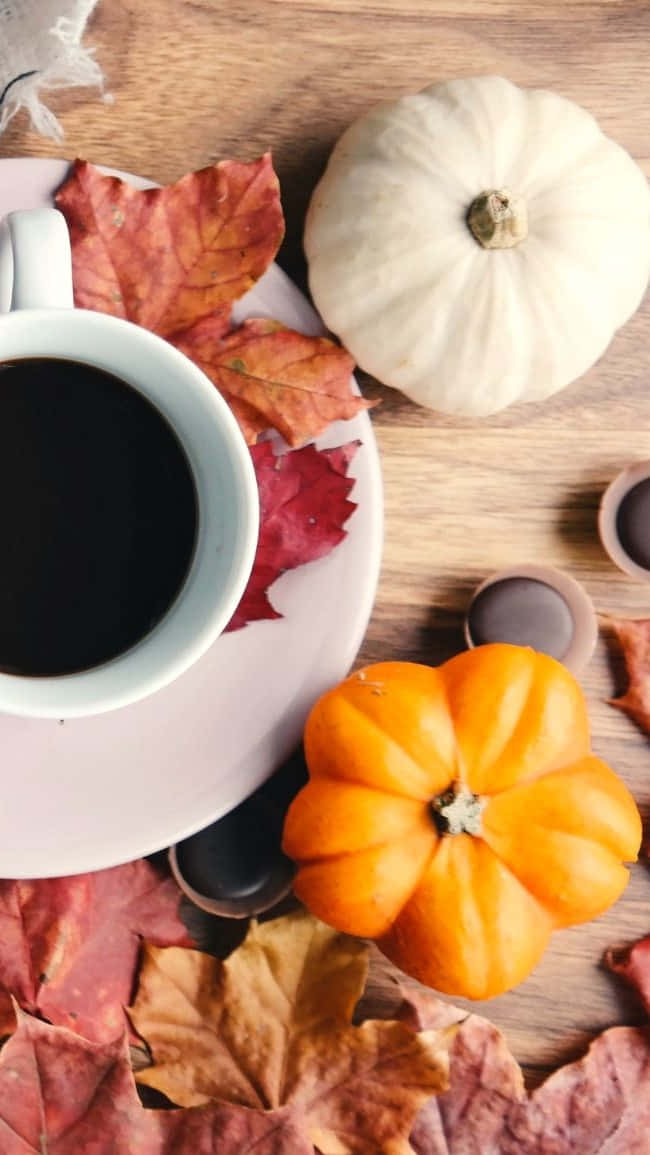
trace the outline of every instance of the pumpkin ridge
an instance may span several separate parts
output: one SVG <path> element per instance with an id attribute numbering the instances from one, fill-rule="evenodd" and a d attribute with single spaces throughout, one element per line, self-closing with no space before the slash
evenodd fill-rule
<path id="1" fill-rule="evenodd" d="M 537 677 L 538 667 L 530 665 L 529 670 L 529 680 L 526 695 L 517 716 L 515 723 L 497 755 L 491 762 L 487 768 L 488 775 L 493 769 L 497 762 L 501 760 L 508 747 L 514 743 L 518 734 L 530 728 L 529 714 L 533 703 L 533 696 L 537 688 Z"/>
<path id="2" fill-rule="evenodd" d="M 557 914 L 535 890 L 534 886 L 520 877 L 517 871 L 499 852 L 481 832 L 479 835 L 469 834 L 465 835 L 474 841 L 483 843 L 508 875 L 516 881 L 550 918 L 553 924 L 557 924 Z M 440 853 L 447 853 L 446 847 L 442 847 L 446 839 L 458 837 L 452 834 L 441 834 L 434 848 L 424 873 L 428 870 L 434 858 Z M 582 842 L 592 842 L 596 845 L 602 845 L 595 839 L 582 838 L 582 836 L 566 835 Z M 608 851 L 614 865 L 621 865 L 619 860 L 612 852 Z M 608 908 L 612 904 L 608 901 L 604 909 Z M 530 823 L 531 827 L 538 824 Z M 537 827 L 545 830 L 547 827 Z M 398 913 L 395 922 L 400 917 Z"/>
<path id="3" fill-rule="evenodd" d="M 618 787 L 621 795 L 616 800 L 618 805 L 630 803 L 635 806 L 633 799 L 623 782 L 613 772 L 609 766 L 590 750 L 588 754 L 565 765 L 559 766 L 506 788 L 499 792 L 499 804 L 495 795 L 485 796 L 487 800 L 486 811 L 489 826 L 490 802 L 493 810 L 495 805 L 508 803 L 509 795 L 513 799 L 527 791 L 542 779 L 550 780 L 552 786 L 559 782 L 559 793 L 565 781 L 565 796 L 575 776 L 580 780 L 581 771 L 587 769 L 587 776 L 583 786 L 609 804 L 611 813 L 611 791 L 613 781 Z M 641 827 L 636 831 L 634 843 L 626 846 L 609 837 L 609 829 L 592 835 L 578 832 L 570 826 L 569 822 L 563 823 L 561 813 L 553 811 L 551 824 L 526 819 L 526 825 L 541 830 L 553 831 L 558 834 L 571 835 L 606 849 L 619 861 L 636 861 L 641 837 Z M 595 770 L 605 773 L 600 782 L 590 783 L 588 775 L 590 765 Z"/>
<path id="4" fill-rule="evenodd" d="M 530 665 L 525 667 L 528 684 L 522 706 L 518 711 L 510 730 L 501 736 L 501 742 L 487 765 L 482 767 L 481 774 L 483 778 L 488 777 L 495 766 L 503 756 L 505 751 L 522 725 L 523 720 L 529 708 L 536 678 L 536 669 Z M 471 783 L 472 771 L 463 766 L 458 775 L 458 781 L 469 788 L 474 793 L 479 795 L 488 794 L 483 790 L 477 790 Z M 455 732 L 457 732 L 457 721 L 454 710 L 450 703 L 450 710 Z M 465 760 L 459 757 L 459 763 Z M 445 666 L 441 668 L 444 674 Z M 500 789 L 493 792 L 500 793 Z"/>
<path id="5" fill-rule="evenodd" d="M 514 742 L 520 732 L 530 730 L 530 720 L 528 716 L 532 710 L 534 714 L 538 710 L 533 696 L 539 687 L 539 668 L 535 667 L 532 671 L 526 697 L 520 710 L 514 726 L 498 754 L 483 771 L 489 775 L 494 771 L 495 766 L 502 757 L 510 744 Z M 565 754 L 560 753 L 556 754 L 557 760 L 537 766 L 508 786 L 501 787 L 491 792 L 484 790 L 474 792 L 489 798 L 533 783 L 550 774 L 561 772 L 578 763 L 581 758 L 576 758 L 567 765 L 562 760 Z"/>
<path id="6" fill-rule="evenodd" d="M 550 917 L 556 928 L 577 925 L 581 922 L 590 921 L 606 911 L 612 904 L 613 900 L 609 895 L 602 900 L 602 904 L 579 919 L 573 918 L 569 921 L 565 921 L 558 917 L 557 905 L 553 908 L 552 901 L 538 893 L 534 880 L 522 878 L 516 867 L 510 864 L 492 844 L 489 838 L 482 834 L 480 837 L 503 866 L 519 883 Z M 626 881 L 629 877 L 629 868 L 606 847 L 596 839 L 592 839 L 564 831 L 557 831 L 565 838 L 569 840 L 574 845 L 591 844 L 597 847 L 605 853 L 611 861 L 612 867 L 625 871 Z M 532 822 L 526 827 L 531 832 L 536 829 L 547 833 L 549 828 Z"/>
<path id="7" fill-rule="evenodd" d="M 553 298 L 553 294 L 545 292 L 540 286 L 539 277 L 532 286 L 524 276 L 521 280 L 521 291 L 525 292 L 527 305 L 530 311 L 532 331 L 551 331 L 555 325 L 557 334 L 561 335 L 562 341 L 569 341 L 571 332 L 571 321 L 567 318 L 565 310 L 557 305 Z M 544 243 L 534 231 L 525 252 L 520 254 L 520 259 L 525 260 L 528 269 L 541 267 L 545 268 L 542 257 L 538 252 L 538 247 Z M 547 392 L 536 387 L 534 392 L 530 392 L 533 387 L 529 385 L 525 394 L 525 400 L 530 396 L 532 400 L 545 399 Z"/>
<path id="8" fill-rule="evenodd" d="M 557 195 L 559 189 L 562 194 L 566 194 L 565 181 L 586 164 L 592 163 L 597 157 L 599 152 L 609 152 L 608 146 L 616 143 L 610 138 L 601 136 L 594 137 L 585 145 L 584 149 L 573 156 L 570 163 L 566 167 L 548 174 L 545 181 L 543 176 L 536 179 L 542 181 L 536 189 L 533 184 L 533 191 L 522 188 L 521 192 L 526 198 L 529 205 L 537 199 L 550 194 Z M 575 215 L 580 215 L 578 210 Z M 534 218 L 536 224 L 538 218 Z"/>
<path id="9" fill-rule="evenodd" d="M 483 281 L 483 269 L 477 266 L 482 251 L 477 244 L 475 253 L 468 254 L 466 258 L 458 256 L 445 272 L 432 275 L 422 278 L 421 283 L 414 286 L 414 292 L 421 293 L 427 288 L 436 287 L 439 291 L 450 273 L 455 273 L 464 261 L 463 277 L 455 286 L 454 291 L 456 295 L 453 304 L 448 304 L 448 311 L 444 320 L 439 329 L 441 343 L 444 347 L 448 332 L 453 332 L 458 323 L 457 318 L 466 314 L 468 296 L 470 300 L 477 292 L 477 285 L 471 286 L 470 282 Z M 430 318 L 430 304 L 426 298 L 421 301 L 420 310 Z M 393 298 L 382 311 L 390 314 L 394 308 Z M 409 334 L 409 341 L 412 345 L 412 338 Z"/>
<path id="10" fill-rule="evenodd" d="M 415 870 L 410 871 L 411 876 L 404 888 L 400 887 L 403 897 L 393 889 L 389 897 L 390 914 L 386 915 L 386 896 L 382 894 L 382 878 L 376 875 L 369 901 L 372 927 L 367 921 L 361 926 L 358 913 L 350 921 L 349 902 L 351 895 L 354 908 L 354 886 L 350 892 L 349 880 L 354 874 L 354 868 L 367 860 L 369 855 L 376 861 L 396 850 L 401 855 L 408 854 L 412 864 L 413 840 L 397 839 L 392 843 L 387 842 L 382 848 L 370 848 L 321 860 L 301 861 L 294 883 L 294 893 L 314 914 L 340 931 L 361 937 L 377 938 L 386 933 L 397 917 L 414 898 L 422 877 L 430 867 L 439 841 L 436 832 L 431 828 L 431 846 L 423 848 L 422 843 L 416 848 L 418 859 Z M 322 881 L 337 874 L 337 870 L 341 872 L 332 890 L 330 886 L 325 904 L 322 903 Z M 320 873 L 320 881 L 315 892 L 310 874 L 315 871 Z M 344 873 L 346 880 L 345 890 L 338 894 L 340 878 Z M 376 925 L 376 916 L 380 917 L 382 930 Z"/>
<path id="11" fill-rule="evenodd" d="M 389 268 L 396 262 L 408 259 L 412 255 L 415 248 L 421 253 L 430 246 L 439 246 L 440 242 L 439 237 L 433 236 L 429 238 L 423 238 L 419 244 L 415 239 L 392 250 L 385 256 L 377 257 L 369 267 L 370 271 L 375 272 Z M 356 272 L 350 271 L 348 283 L 353 288 L 356 279 L 361 279 L 363 275 L 362 271 Z M 349 240 L 343 239 L 337 247 L 343 251 L 349 251 Z M 372 295 L 368 292 L 367 285 L 363 285 L 363 290 L 367 298 Z M 428 280 L 423 280 L 421 285 L 428 284 Z"/>
<path id="12" fill-rule="evenodd" d="M 419 769 L 418 763 L 405 747 L 392 735 L 381 728 L 378 722 L 363 710 L 358 702 L 344 696 L 345 704 L 362 719 L 364 724 L 381 735 L 386 744 L 390 743 L 409 763 L 415 770 Z M 431 801 L 440 790 L 436 787 L 434 791 L 420 794 L 414 794 L 412 788 L 407 791 L 390 790 L 375 785 L 368 787 L 368 783 L 362 779 L 328 772 L 316 776 L 366 787 L 378 793 L 400 798 L 409 798 L 427 803 Z M 441 789 L 447 789 L 459 777 L 458 766 L 461 760 L 461 754 L 456 739 L 455 756 L 455 764 L 449 771 L 449 779 Z M 451 718 L 451 713 L 445 686 L 445 697 L 448 712 Z M 439 758 L 439 765 L 444 766 L 443 757 Z M 452 725 L 455 739 L 455 729 Z"/>
<path id="13" fill-rule="evenodd" d="M 508 879 L 514 893 L 520 893 L 529 911 L 536 910 L 535 922 L 546 929 L 543 935 L 545 942 L 554 924 L 553 917 L 487 843 L 473 835 L 465 835 L 442 837 L 411 901 L 400 912 L 388 933 L 378 938 L 377 945 L 401 968 L 409 955 L 409 941 L 415 929 L 413 925 L 413 906 L 422 905 L 421 889 L 427 892 L 427 901 L 434 907 L 441 888 L 429 882 L 428 873 L 435 857 L 441 854 L 443 862 L 437 866 L 443 893 L 440 897 L 445 901 L 444 891 L 450 867 L 455 858 L 456 865 L 452 872 L 457 901 L 461 902 L 464 923 L 469 915 L 477 925 L 480 940 L 472 950 L 471 967 L 472 982 L 461 991 L 464 996 L 472 998 L 488 998 L 506 989 L 491 974 L 493 969 L 499 970 L 500 965 L 494 947 L 482 932 L 491 922 L 491 907 L 485 905 L 486 896 L 476 892 L 472 884 L 478 860 L 482 859 L 487 867 L 492 862 L 497 863 L 502 878 Z M 419 954 L 417 963 L 409 965 L 408 972 L 426 984 L 449 994 L 460 993 L 456 984 L 445 982 L 436 966 L 436 974 L 430 973 L 430 962 L 425 951 Z M 458 841 L 460 855 L 456 854 L 448 838 Z M 465 905 L 466 901 L 470 903 L 470 912 Z"/>
<path id="14" fill-rule="evenodd" d="M 431 858 L 427 866 L 429 866 L 434 857 L 443 849 L 443 843 L 450 838 L 466 837 L 475 842 L 480 842 L 484 844 L 506 872 L 517 881 L 538 904 L 548 913 L 547 907 L 517 875 L 510 865 L 490 843 L 488 839 L 484 837 L 482 832 L 478 834 L 469 834 L 464 830 L 460 835 L 447 833 L 440 834 L 432 853 Z"/>
<path id="15" fill-rule="evenodd" d="M 463 173 L 456 169 L 451 177 L 449 167 L 439 162 L 437 158 L 425 154 L 422 148 L 421 128 L 415 129 L 409 115 L 405 116 L 394 112 L 392 122 L 395 128 L 399 130 L 402 140 L 400 144 L 408 138 L 414 144 L 414 151 L 406 153 L 400 150 L 400 156 L 415 172 L 423 174 L 427 178 L 433 177 L 441 182 L 445 183 L 447 194 L 458 196 L 458 187 L 464 182 L 465 186 L 462 191 L 463 196 L 472 197 L 472 191 Z M 392 147 L 389 156 L 383 147 L 377 148 L 377 141 L 370 141 L 370 147 L 361 161 L 372 165 L 383 164 L 387 160 L 392 165 L 395 161 L 395 155 Z M 353 135 L 349 128 L 343 137 Z M 352 130 L 357 126 L 351 125 Z M 432 163 L 425 163 L 428 159 Z"/>
<path id="16" fill-rule="evenodd" d="M 419 307 L 430 322 L 430 305 L 425 294 L 434 287 L 438 290 L 449 275 L 457 272 L 464 263 L 464 275 L 454 290 L 455 295 L 453 309 L 450 305 L 444 327 L 440 329 L 442 345 L 449 326 L 455 325 L 454 316 L 466 312 L 466 303 L 472 281 L 476 280 L 477 274 L 476 263 L 477 257 L 473 255 L 455 255 L 450 252 L 447 267 L 441 272 L 433 273 L 429 271 L 413 285 L 413 292 L 420 295 L 420 306 L 411 310 L 409 316 L 412 324 Z M 374 327 L 384 316 L 384 324 L 390 325 L 398 297 L 394 296 L 381 306 L 374 302 L 366 284 L 363 292 L 359 292 L 355 299 L 354 322 L 361 330 L 368 324 Z M 404 329 L 401 348 L 396 342 L 392 361 L 398 366 L 407 357 L 412 357 L 414 346 L 412 331 Z M 392 255 L 379 264 L 375 264 L 374 268 L 393 270 L 400 260 Z M 416 236 L 409 251 L 419 253 L 423 250 Z M 405 248 L 402 260 L 408 259 L 408 252 Z M 354 284 L 354 278 L 350 276 L 349 284 Z"/>
<path id="17" fill-rule="evenodd" d="M 551 921 L 551 926 L 555 924 L 555 913 L 549 909 L 547 905 L 534 891 L 530 886 L 519 877 L 517 873 L 512 867 L 482 834 L 475 836 L 470 835 L 469 837 L 481 842 L 486 846 L 508 876 L 514 880 L 541 909 L 544 914 L 549 917 Z"/>
<path id="18" fill-rule="evenodd" d="M 595 278 L 598 274 L 598 262 L 593 253 L 582 253 L 578 256 L 567 246 L 567 237 L 550 237 L 546 232 L 543 237 L 543 242 L 545 249 L 550 250 L 552 258 L 557 262 L 574 262 L 580 265 L 585 273 Z M 566 320 L 561 318 L 561 311 L 558 307 L 556 302 L 552 301 L 554 323 L 558 323 L 563 319 L 564 331 L 569 333 L 570 329 Z M 540 260 L 539 254 L 534 253 L 532 257 L 533 262 Z M 581 219 L 584 214 L 580 214 Z M 586 311 L 584 315 L 589 315 Z"/>
<path id="19" fill-rule="evenodd" d="M 368 850 L 406 839 L 434 833 L 435 829 L 429 817 L 427 806 L 420 800 L 380 794 L 369 787 L 348 783 L 343 792 L 337 782 L 321 776 L 307 785 L 299 803 L 289 808 L 286 825 L 287 835 L 285 840 L 291 851 L 301 859 L 312 856 L 312 848 L 317 845 L 319 858 L 352 853 L 360 848 Z"/>
<path id="20" fill-rule="evenodd" d="M 356 778 L 341 777 L 335 774 L 318 774 L 318 779 L 324 779 L 335 782 L 343 782 L 349 785 L 356 785 L 361 787 L 365 787 L 374 793 L 380 795 L 401 800 L 412 798 L 415 801 L 420 801 L 425 806 L 431 802 L 437 795 L 428 795 L 424 798 L 415 797 L 410 794 L 401 793 L 397 789 L 392 790 L 382 787 L 369 787 L 366 782 Z M 450 787 L 454 780 L 450 779 Z"/>
<path id="21" fill-rule="evenodd" d="M 344 860 L 348 861 L 356 855 L 362 855 L 368 850 L 380 852 L 405 841 L 407 834 L 366 845 L 365 847 L 350 851 L 338 851 L 317 855 L 313 857 L 300 859 L 300 866 L 325 865 Z M 432 822 L 433 845 L 431 858 L 436 851 L 442 836 L 438 835 Z"/>

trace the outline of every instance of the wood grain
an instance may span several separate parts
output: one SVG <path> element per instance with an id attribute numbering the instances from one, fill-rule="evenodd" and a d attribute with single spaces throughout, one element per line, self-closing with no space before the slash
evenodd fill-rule
<path id="1" fill-rule="evenodd" d="M 572 3 L 402 0 L 171 0 L 103 0 L 86 34 L 105 72 L 112 103 L 103 103 L 94 92 L 55 92 L 50 101 L 66 131 L 64 144 L 51 144 L 33 134 L 19 116 L 0 140 L 0 156 L 77 155 L 165 182 L 228 154 L 250 159 L 271 146 L 282 185 L 289 230 L 279 260 L 300 285 L 306 282 L 300 240 L 305 207 L 333 142 L 348 122 L 374 102 L 452 75 L 501 72 L 522 85 L 552 88 L 586 106 L 650 174 L 650 5 L 644 0 L 577 1 Z M 366 379 L 365 391 L 384 400 L 373 417 L 382 457 L 386 499 L 386 550 L 376 606 L 359 661 L 396 657 L 436 662 L 461 648 L 461 618 L 472 589 L 492 568 L 539 559 L 561 566 L 583 582 L 600 611 L 650 616 L 650 587 L 617 574 L 602 552 L 596 533 L 596 507 L 604 486 L 623 464 L 650 457 L 650 303 L 645 304 L 590 373 L 542 407 L 518 407 L 481 423 L 440 418 Z M 650 879 L 646 866 L 636 865 L 628 892 L 612 911 L 592 924 L 560 933 L 536 973 L 517 990 L 480 1008 L 502 1027 L 532 1079 L 579 1051 L 596 1029 L 640 1018 L 635 1002 L 600 967 L 606 944 L 633 939 L 650 930 Z M 650 813 L 650 752 L 647 739 L 605 701 L 622 681 L 621 663 L 603 638 L 585 677 L 598 753 L 610 760 L 633 789 L 646 819 Z M 378 961 L 373 972 L 374 1001 L 392 998 L 387 969 Z"/>

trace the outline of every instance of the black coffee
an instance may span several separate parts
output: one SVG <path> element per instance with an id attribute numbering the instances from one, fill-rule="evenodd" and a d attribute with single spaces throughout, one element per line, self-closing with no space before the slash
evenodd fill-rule
<path id="1" fill-rule="evenodd" d="M 191 563 L 197 527 L 197 503 L 192 475 L 184 451 L 166 420 L 140 393 L 110 374 L 83 363 L 53 358 L 32 358 L 0 363 L 0 670 L 23 675 L 55 675 L 84 670 L 100 664 L 130 648 L 158 623 L 178 594 Z"/>

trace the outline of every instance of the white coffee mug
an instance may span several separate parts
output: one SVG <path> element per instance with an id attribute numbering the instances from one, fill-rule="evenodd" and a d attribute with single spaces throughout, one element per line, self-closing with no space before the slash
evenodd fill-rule
<path id="1" fill-rule="evenodd" d="M 11 246 L 3 245 L 0 280 L 9 278 L 13 250 L 13 284 L 12 311 L 0 317 L 0 362 L 39 357 L 66 358 L 105 370 L 135 388 L 165 417 L 184 449 L 193 476 L 197 505 L 197 536 L 191 564 L 179 594 L 153 630 L 126 652 L 84 672 L 44 677 L 0 673 L 0 712 L 37 717 L 71 718 L 121 708 L 158 690 L 184 672 L 214 642 L 230 620 L 246 587 L 255 555 L 259 518 L 258 491 L 250 454 L 232 412 L 211 382 L 191 361 L 163 339 L 127 321 L 104 314 L 73 308 L 70 244 L 64 217 L 53 208 L 16 212 L 7 217 Z"/>

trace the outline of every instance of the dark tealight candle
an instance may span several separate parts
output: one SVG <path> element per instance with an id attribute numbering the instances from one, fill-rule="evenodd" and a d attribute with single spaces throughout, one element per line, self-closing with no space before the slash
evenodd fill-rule
<path id="1" fill-rule="evenodd" d="M 635 563 L 650 571 L 650 478 L 635 485 L 623 498 L 619 506 L 616 519 L 616 529 L 622 546 Z"/>
<path id="2" fill-rule="evenodd" d="M 650 462 L 646 461 L 625 469 L 613 480 L 602 497 L 599 514 L 599 532 L 603 546 L 613 562 L 625 573 L 643 580 L 650 580 Z"/>
<path id="3" fill-rule="evenodd" d="M 280 849 L 281 832 L 277 818 L 260 800 L 253 796 L 219 820 L 171 848 L 169 855 L 171 868 L 182 890 L 195 904 L 206 911 L 226 917 L 247 917 L 271 908 L 290 891 L 294 869 Z"/>
<path id="4" fill-rule="evenodd" d="M 187 883 L 195 890 L 216 899 L 243 899 L 258 891 L 268 882 L 273 866 L 275 851 L 270 833 L 258 814 L 240 806 L 219 821 L 177 845 L 177 864 Z"/>
<path id="5" fill-rule="evenodd" d="M 550 567 L 536 566 L 522 566 L 494 574 L 476 590 L 465 620 L 465 636 L 469 647 L 497 642 L 530 647 L 561 661 L 574 672 L 580 671 L 592 655 L 597 637 L 597 620 L 591 601 L 581 586 L 567 575 Z"/>
<path id="6" fill-rule="evenodd" d="M 574 636 L 574 621 L 566 601 L 553 587 L 542 581 L 523 577 L 512 577 L 493 582 L 474 598 L 468 614 L 468 628 L 475 645 L 498 641 L 527 646 L 561 660 L 567 652 Z"/>

